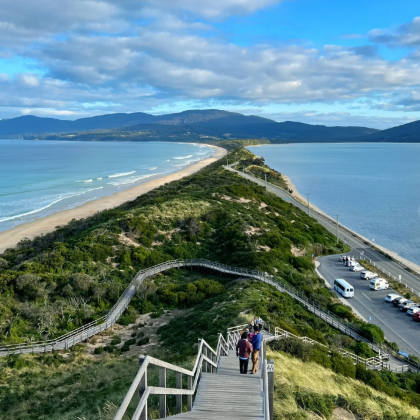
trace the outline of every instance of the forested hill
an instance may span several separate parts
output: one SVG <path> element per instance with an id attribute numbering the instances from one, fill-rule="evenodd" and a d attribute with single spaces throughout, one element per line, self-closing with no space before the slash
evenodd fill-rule
<path id="1" fill-rule="evenodd" d="M 388 129 L 371 134 L 367 136 L 363 136 L 359 139 L 360 141 L 375 142 L 387 142 L 410 143 L 416 143 L 420 142 L 420 121 L 415 121 L 410 123 Z"/>
<path id="2" fill-rule="evenodd" d="M 48 118 L 40 118 L 33 116 L 27 116 L 6 120 L 0 120 L 0 138 L 14 137 L 56 139 L 89 141 L 93 140 L 114 141 L 168 140 L 175 141 L 197 141 L 252 138 L 259 139 L 268 139 L 274 143 L 289 142 L 325 142 L 348 141 L 377 132 L 375 129 L 360 127 L 329 127 L 321 125 L 312 125 L 288 121 L 284 122 L 276 122 L 272 120 L 255 116 L 246 116 L 242 114 L 210 109 L 211 110 L 193 110 L 172 114 L 156 116 L 143 113 L 121 114 L 113 114 L 81 119 L 70 121 Z"/>

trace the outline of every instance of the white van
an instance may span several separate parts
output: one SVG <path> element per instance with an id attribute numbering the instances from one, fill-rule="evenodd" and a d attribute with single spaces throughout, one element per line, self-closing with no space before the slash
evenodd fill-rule
<path id="1" fill-rule="evenodd" d="M 373 278 L 378 278 L 378 274 L 370 271 L 362 271 L 360 275 L 360 278 L 366 280 L 375 279 Z"/>
<path id="2" fill-rule="evenodd" d="M 352 286 L 344 280 L 342 279 L 335 279 L 334 282 L 334 289 L 344 297 L 349 298 L 354 297 L 354 290 L 353 286 Z"/>
<path id="3" fill-rule="evenodd" d="M 375 278 L 377 279 L 372 279 L 370 282 L 370 288 L 373 290 L 385 290 L 389 288 L 389 284 L 385 279 L 379 278 Z"/>

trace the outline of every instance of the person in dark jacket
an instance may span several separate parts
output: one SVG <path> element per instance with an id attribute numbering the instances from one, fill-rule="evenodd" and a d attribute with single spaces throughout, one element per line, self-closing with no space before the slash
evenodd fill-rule
<path id="1" fill-rule="evenodd" d="M 242 374 L 247 374 L 248 364 L 249 358 L 253 350 L 252 344 L 247 340 L 248 336 L 248 332 L 244 332 L 241 337 L 236 346 L 236 354 L 238 358 L 239 356 L 240 372 Z"/>

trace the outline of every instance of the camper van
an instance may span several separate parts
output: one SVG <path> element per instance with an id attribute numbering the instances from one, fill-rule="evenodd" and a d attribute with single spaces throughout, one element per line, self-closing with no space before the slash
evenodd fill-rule
<path id="1" fill-rule="evenodd" d="M 344 280 L 342 279 L 335 279 L 334 282 L 334 289 L 340 294 L 344 297 L 349 298 L 354 297 L 354 290 L 353 286 L 352 286 Z"/>
<path id="2" fill-rule="evenodd" d="M 375 278 L 370 281 L 370 288 L 373 290 L 384 290 L 389 288 L 389 284 L 385 279 L 379 278 Z"/>

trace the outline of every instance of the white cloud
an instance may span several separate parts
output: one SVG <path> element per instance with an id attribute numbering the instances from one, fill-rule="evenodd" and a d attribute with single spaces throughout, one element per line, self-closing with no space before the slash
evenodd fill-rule
<path id="1" fill-rule="evenodd" d="M 21 77 L 22 82 L 26 85 L 30 87 L 38 87 L 40 84 L 38 77 L 32 74 L 23 74 L 19 77 Z"/>
<path id="2" fill-rule="evenodd" d="M 0 0 L 2 11 L 0 18 L 1 57 L 9 57 L 14 54 L 37 63 L 42 71 L 30 69 L 11 78 L 5 73 L 1 75 L 0 118 L 12 109 L 66 116 L 84 113 L 88 107 L 90 113 L 145 110 L 162 105 L 184 100 L 221 103 L 250 104 L 257 107 L 267 103 L 310 104 L 317 102 L 351 102 L 363 96 L 371 108 L 420 110 L 420 98 L 412 92 L 420 91 L 420 65 L 415 53 L 398 61 L 386 61 L 380 56 L 376 47 L 371 45 L 349 48 L 331 44 L 319 49 L 296 45 L 258 45 L 240 46 L 226 41 L 213 23 L 231 15 L 252 13 L 259 9 L 280 3 L 281 0 L 74 0 L 16 0 L 12 2 Z M 387 30 L 372 31 L 367 35 L 372 42 L 396 45 L 416 45 L 420 26 L 420 19 L 416 18 L 411 23 Z M 342 36 L 353 39 L 363 37 L 357 33 Z"/>
<path id="3" fill-rule="evenodd" d="M 387 29 L 377 29 L 371 30 L 368 34 L 371 41 L 376 43 L 385 44 L 391 47 L 420 47 L 420 17 L 415 17 L 412 22 L 403 24 Z"/>

